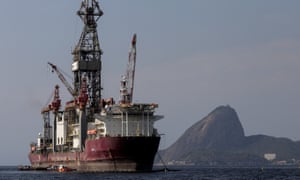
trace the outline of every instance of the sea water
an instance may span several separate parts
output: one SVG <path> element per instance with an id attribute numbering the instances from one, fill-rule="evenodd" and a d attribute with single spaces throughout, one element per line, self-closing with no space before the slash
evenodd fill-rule
<path id="1" fill-rule="evenodd" d="M 243 167 L 238 168 L 236 167 L 207 167 L 189 166 L 185 166 L 169 167 L 169 169 L 174 170 L 176 169 L 176 171 L 160 171 L 148 173 L 90 173 L 68 172 L 64 173 L 45 171 L 19 171 L 17 167 L 12 166 L 8 167 L 2 166 L 0 169 L 0 180 L 4 179 L 25 180 L 29 179 L 50 180 L 54 179 L 69 180 L 80 180 L 84 179 L 93 180 L 150 180 L 172 180 L 176 179 L 181 180 L 238 180 L 264 180 L 269 179 L 275 180 L 280 179 L 295 180 L 300 179 L 300 169 L 295 167 L 270 167 L 266 168 L 258 167 L 260 168 L 248 167 L 249 168 Z"/>

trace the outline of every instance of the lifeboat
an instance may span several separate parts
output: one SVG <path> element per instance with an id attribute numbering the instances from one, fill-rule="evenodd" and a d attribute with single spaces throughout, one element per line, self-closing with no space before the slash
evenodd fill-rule
<path id="1" fill-rule="evenodd" d="M 67 172 L 74 171 L 76 170 L 62 165 L 60 165 L 57 169 L 58 172 Z"/>
<path id="2" fill-rule="evenodd" d="M 96 135 L 97 134 L 97 130 L 95 129 L 91 129 L 93 130 L 88 130 L 87 133 L 89 135 Z"/>

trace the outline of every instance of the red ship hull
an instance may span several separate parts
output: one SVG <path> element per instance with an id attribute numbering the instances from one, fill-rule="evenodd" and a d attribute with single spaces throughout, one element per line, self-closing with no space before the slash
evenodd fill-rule
<path id="1" fill-rule="evenodd" d="M 94 172 L 100 172 L 115 171 L 119 172 L 150 171 L 152 170 L 154 158 L 159 146 L 160 137 L 146 137 L 143 136 L 139 137 L 105 137 L 93 140 L 87 140 L 85 144 L 85 150 L 82 152 L 64 152 L 32 153 L 29 154 L 29 159 L 33 167 L 47 167 L 55 165 L 64 165 L 68 167 L 76 169 L 77 171 Z"/>

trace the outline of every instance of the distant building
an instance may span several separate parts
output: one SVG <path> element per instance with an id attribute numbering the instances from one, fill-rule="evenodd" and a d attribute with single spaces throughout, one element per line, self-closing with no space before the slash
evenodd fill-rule
<path id="1" fill-rule="evenodd" d="M 269 161 L 272 161 L 276 159 L 276 153 L 266 153 L 265 155 L 264 153 L 264 158 Z"/>
<path id="2" fill-rule="evenodd" d="M 179 165 L 183 166 L 188 165 L 194 165 L 196 164 L 190 161 L 177 161 L 173 160 L 171 161 L 170 161 L 166 164 L 171 165 Z"/>

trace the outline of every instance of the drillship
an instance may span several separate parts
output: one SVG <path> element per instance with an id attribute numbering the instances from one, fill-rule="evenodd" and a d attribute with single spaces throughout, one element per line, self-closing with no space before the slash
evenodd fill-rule
<path id="1" fill-rule="evenodd" d="M 97 0 L 83 0 L 80 8 L 77 14 L 81 19 L 84 25 L 83 30 L 78 43 L 72 52 L 73 60 L 71 67 L 73 75 L 73 84 L 69 84 L 59 67 L 49 62 L 52 69 L 58 76 L 71 95 L 71 99 L 62 109 L 58 85 L 54 87 L 53 99 L 51 103 L 45 107 L 41 111 L 43 122 L 43 132 L 38 134 L 37 143 L 30 143 L 30 148 L 29 159 L 33 168 L 44 168 L 63 165 L 78 171 L 106 172 L 109 171 L 119 172 L 152 171 L 154 158 L 159 146 L 160 136 L 154 126 L 154 122 L 164 117 L 154 114 L 155 110 L 159 105 L 152 103 L 132 103 L 136 57 L 136 35 L 133 36 L 126 73 L 122 76 L 120 86 L 120 97 L 117 102 L 112 98 L 102 98 L 101 93 L 103 88 L 101 85 L 101 58 L 102 52 L 98 38 L 97 27 L 97 22 L 103 13 Z"/>

